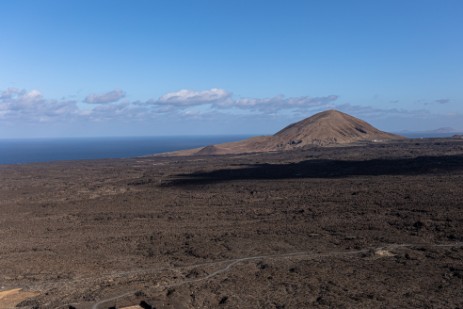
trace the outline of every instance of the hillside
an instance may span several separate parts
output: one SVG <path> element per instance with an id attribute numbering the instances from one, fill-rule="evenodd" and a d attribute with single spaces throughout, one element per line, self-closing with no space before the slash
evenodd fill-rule
<path id="1" fill-rule="evenodd" d="M 272 136 L 265 136 L 255 137 L 241 141 L 207 146 L 202 148 L 166 153 L 161 155 L 176 156 L 205 155 L 238 154 L 241 153 L 266 152 L 288 150 L 311 146 L 323 146 L 321 147 L 349 144 L 357 142 L 380 142 L 390 140 L 397 140 L 404 139 L 404 137 L 397 135 L 381 131 L 364 121 L 344 113 L 334 110 L 328 110 L 314 115 L 301 121 L 292 124 L 286 127 Z"/>

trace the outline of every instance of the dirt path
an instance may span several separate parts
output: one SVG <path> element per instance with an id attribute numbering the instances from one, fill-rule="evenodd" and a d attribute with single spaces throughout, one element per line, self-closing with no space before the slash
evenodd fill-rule
<path id="1" fill-rule="evenodd" d="M 92 309 L 97 309 L 99 306 L 100 305 L 110 301 L 116 300 L 121 298 L 129 296 L 134 294 L 134 292 L 128 292 L 114 297 L 102 300 L 96 303 L 92 306 Z"/>
<path id="2" fill-rule="evenodd" d="M 217 262 L 196 264 L 193 265 L 178 267 L 182 269 L 191 269 L 202 266 L 207 266 L 223 264 L 227 264 L 227 265 L 203 277 L 181 281 L 176 283 L 159 286 L 161 290 L 169 288 L 176 287 L 186 284 L 190 284 L 208 280 L 222 273 L 229 271 L 234 266 L 242 262 L 265 259 L 273 259 L 298 258 L 312 259 L 333 257 L 340 256 L 352 256 L 371 252 L 379 258 L 394 255 L 391 251 L 399 248 L 422 247 L 463 247 L 463 242 L 456 242 L 458 243 L 444 244 L 391 244 L 383 246 L 351 251 L 332 251 L 324 253 L 302 252 L 297 252 L 269 255 L 264 255 L 238 258 L 236 259 L 231 259 Z M 134 294 L 136 291 L 132 291 L 109 298 L 101 300 L 93 305 L 91 309 L 99 309 L 99 306 L 105 303 L 129 296 Z M 141 273 L 138 270 L 137 273 Z M 148 270 L 144 272 L 149 272 Z"/>

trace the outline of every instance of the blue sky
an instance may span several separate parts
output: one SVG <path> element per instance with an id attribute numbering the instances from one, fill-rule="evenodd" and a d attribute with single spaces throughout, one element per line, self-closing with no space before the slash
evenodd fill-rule
<path id="1" fill-rule="evenodd" d="M 128 1 L 106 0 L 94 1 L 0 0 L 0 138 L 27 137 L 180 135 L 197 134 L 271 134 L 288 124 L 323 110 L 335 108 L 361 118 L 384 130 L 393 131 L 410 130 L 415 131 L 449 127 L 463 131 L 463 4 L 461 0 L 305 1 L 218 1 Z"/>

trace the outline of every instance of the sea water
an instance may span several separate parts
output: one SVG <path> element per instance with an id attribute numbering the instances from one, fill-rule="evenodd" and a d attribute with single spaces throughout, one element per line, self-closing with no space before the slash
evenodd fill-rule
<path id="1" fill-rule="evenodd" d="M 163 137 L 112 137 L 90 138 L 16 139 L 0 139 L 0 164 L 13 164 L 39 162 L 45 162 L 61 160 L 77 160 L 111 158 L 126 158 L 179 150 L 195 148 L 215 144 L 241 140 L 250 137 L 241 135 L 229 135 L 227 136 L 185 136 Z"/>
<path id="2" fill-rule="evenodd" d="M 248 135 L 228 135 L 224 136 L 185 136 L 163 137 L 110 137 L 88 138 L 20 139 L 0 139 L 0 164 L 13 164 L 54 161 L 61 160 L 77 160 L 111 158 L 126 158 L 179 150 L 195 148 L 215 144 L 240 140 L 251 137 Z M 418 133 L 409 132 L 400 134 L 409 138 L 426 138 L 449 137 L 456 133 Z"/>

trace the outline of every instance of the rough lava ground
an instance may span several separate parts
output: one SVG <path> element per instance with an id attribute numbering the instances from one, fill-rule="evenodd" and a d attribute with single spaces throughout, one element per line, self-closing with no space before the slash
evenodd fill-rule
<path id="1" fill-rule="evenodd" d="M 0 290 L 18 289 L 34 292 L 16 305 L 23 308 L 105 308 L 139 305 L 146 308 L 463 308 L 463 143 L 461 139 L 423 139 L 327 148 L 312 147 L 286 152 L 224 156 L 208 156 L 82 161 L 0 166 Z M 7 306 L 0 297 L 0 308 Z"/>

